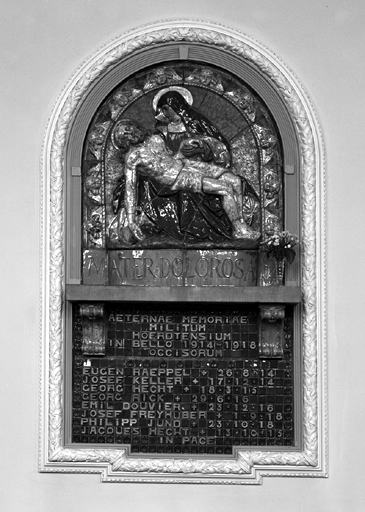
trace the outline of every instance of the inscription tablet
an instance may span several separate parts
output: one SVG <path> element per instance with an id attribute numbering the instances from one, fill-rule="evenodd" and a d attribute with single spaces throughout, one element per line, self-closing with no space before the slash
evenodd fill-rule
<path id="1" fill-rule="evenodd" d="M 105 356 L 84 356 L 81 350 L 82 317 L 78 306 L 74 306 L 73 335 L 73 390 L 72 443 L 124 444 L 128 446 L 131 453 L 233 454 L 233 448 L 241 446 L 294 446 L 293 356 L 292 335 L 292 312 L 290 307 L 286 307 L 284 326 L 284 350 L 282 358 L 268 359 L 260 358 L 258 349 L 259 317 L 258 306 L 252 305 L 241 308 L 204 306 L 191 308 L 181 305 L 175 308 L 168 305 L 152 309 L 147 306 L 129 307 L 121 304 L 107 305 L 104 317 L 107 340 Z"/>

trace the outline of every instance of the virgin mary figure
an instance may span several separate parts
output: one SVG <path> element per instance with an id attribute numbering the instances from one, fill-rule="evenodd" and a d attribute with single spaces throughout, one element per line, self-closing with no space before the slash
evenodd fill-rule
<path id="1" fill-rule="evenodd" d="M 184 157 L 198 158 L 207 162 L 211 162 L 226 168 L 230 167 L 231 159 L 229 143 L 216 127 L 201 114 L 196 110 L 191 107 L 193 99 L 190 91 L 181 87 L 173 87 L 161 90 L 155 97 L 152 105 L 156 113 L 156 128 L 162 135 L 168 148 L 175 154 L 181 149 Z M 184 148 L 183 141 L 187 139 L 196 139 L 196 143 L 195 147 Z"/>
<path id="2" fill-rule="evenodd" d="M 144 221 L 141 228 L 146 236 L 143 245 L 155 245 L 200 246 L 227 245 L 232 239 L 232 224 L 222 206 L 221 200 L 218 195 L 200 193 L 190 190 L 172 190 L 150 178 L 140 176 L 138 186 L 139 208 L 143 215 Z M 221 132 L 205 117 L 192 107 L 193 99 L 191 92 L 184 87 L 172 86 L 159 91 L 154 98 L 153 103 L 156 121 L 155 130 L 163 139 L 172 156 L 209 162 L 228 170 L 231 163 L 230 145 Z"/>

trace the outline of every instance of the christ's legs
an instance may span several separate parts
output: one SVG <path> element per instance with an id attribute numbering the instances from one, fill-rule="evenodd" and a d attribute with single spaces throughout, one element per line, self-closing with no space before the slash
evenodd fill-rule
<path id="1" fill-rule="evenodd" d="M 243 195 L 244 191 L 243 187 L 243 183 L 240 177 L 230 172 L 226 172 L 217 179 L 221 182 L 231 185 L 234 194 L 234 198 L 238 208 L 240 220 L 244 222 L 242 214 L 243 208 Z"/>
<path id="2" fill-rule="evenodd" d="M 205 192 L 223 196 L 230 195 L 232 196 L 238 210 L 238 214 L 235 219 L 239 218 L 244 222 L 242 214 L 243 206 L 243 195 L 244 191 L 242 179 L 233 173 L 227 170 L 227 171 L 213 164 L 209 164 L 205 162 L 197 161 L 189 161 L 184 158 L 184 168 L 193 173 L 196 172 L 204 176 L 203 181 L 206 187 Z"/>
<path id="3" fill-rule="evenodd" d="M 234 237 L 238 239 L 243 238 L 258 239 L 261 234 L 251 229 L 242 218 L 242 194 L 241 181 L 237 176 L 239 183 L 236 180 L 232 180 L 232 185 L 228 181 L 224 182 L 222 179 L 203 178 L 202 183 L 202 189 L 205 193 L 218 195 L 222 197 L 222 206 L 232 223 Z M 237 188 L 239 184 L 240 192 Z"/>
<path id="4" fill-rule="evenodd" d="M 210 194 L 220 195 L 222 198 L 223 207 L 232 223 L 240 218 L 241 216 L 234 198 L 234 193 L 231 185 L 227 183 L 224 183 L 212 178 L 203 178 L 202 183 L 202 188 L 203 192 Z"/>

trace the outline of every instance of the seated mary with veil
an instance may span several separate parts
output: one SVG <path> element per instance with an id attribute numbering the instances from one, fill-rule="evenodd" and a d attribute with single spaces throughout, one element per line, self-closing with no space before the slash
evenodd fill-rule
<path id="1" fill-rule="evenodd" d="M 232 223 L 232 217 L 227 212 L 221 192 L 214 193 L 214 188 L 185 185 L 180 175 L 179 186 L 168 186 L 166 180 L 157 179 L 145 172 L 139 173 L 135 192 L 137 200 L 136 208 L 136 221 L 143 236 L 137 235 L 129 230 L 126 208 L 131 191 L 126 184 L 126 163 L 133 150 L 146 143 L 147 138 L 151 136 L 140 124 L 127 118 L 119 121 L 113 129 L 112 142 L 124 161 L 125 174 L 114 191 L 113 200 L 113 208 L 118 220 L 118 234 L 120 246 L 149 247 L 225 247 L 237 245 L 237 238 Z M 231 165 L 231 156 L 229 143 L 216 127 L 200 113 L 191 107 L 193 100 L 191 92 L 182 87 L 174 86 L 160 90 L 153 100 L 156 122 L 155 133 L 152 137 L 156 142 L 163 141 L 164 147 L 160 144 L 154 145 L 164 150 L 153 150 L 167 153 L 173 161 L 185 161 L 185 167 L 193 166 L 202 168 L 214 168 L 215 176 L 220 176 L 220 181 L 225 181 L 225 177 L 232 176 L 240 181 L 242 196 L 248 193 L 258 209 L 258 201 L 255 193 L 245 180 L 235 175 Z M 257 242 L 260 234 L 253 230 L 242 220 L 247 228 L 245 237 L 239 237 L 251 246 Z M 241 204 L 239 218 L 245 217 Z"/>

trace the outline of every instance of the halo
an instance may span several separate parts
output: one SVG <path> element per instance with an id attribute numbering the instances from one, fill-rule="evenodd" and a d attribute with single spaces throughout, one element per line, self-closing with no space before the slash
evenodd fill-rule
<path id="1" fill-rule="evenodd" d="M 161 96 L 170 91 L 176 91 L 180 93 L 184 98 L 187 103 L 188 103 L 190 107 L 193 103 L 193 97 L 190 91 L 187 89 L 183 87 L 179 86 L 169 86 L 169 87 L 161 89 L 155 96 L 152 103 L 154 111 L 156 112 L 157 107 L 159 99 L 161 98 Z"/>
<path id="2" fill-rule="evenodd" d="M 134 120 L 127 118 L 120 118 L 115 124 L 112 130 L 111 135 L 111 139 L 112 143 L 115 148 L 115 149 L 120 150 L 121 148 L 119 144 L 117 142 L 115 138 L 115 134 L 119 128 L 122 124 L 133 126 L 139 128 L 139 127 L 143 128 L 144 131 L 146 129 L 145 128 Z"/>
<path id="3" fill-rule="evenodd" d="M 118 129 L 121 124 L 130 123 L 130 121 L 129 119 L 125 119 L 121 118 L 123 119 L 119 119 L 115 125 L 112 130 L 111 136 L 111 140 L 114 147 L 119 150 L 120 148 L 115 139 L 115 133 Z"/>

